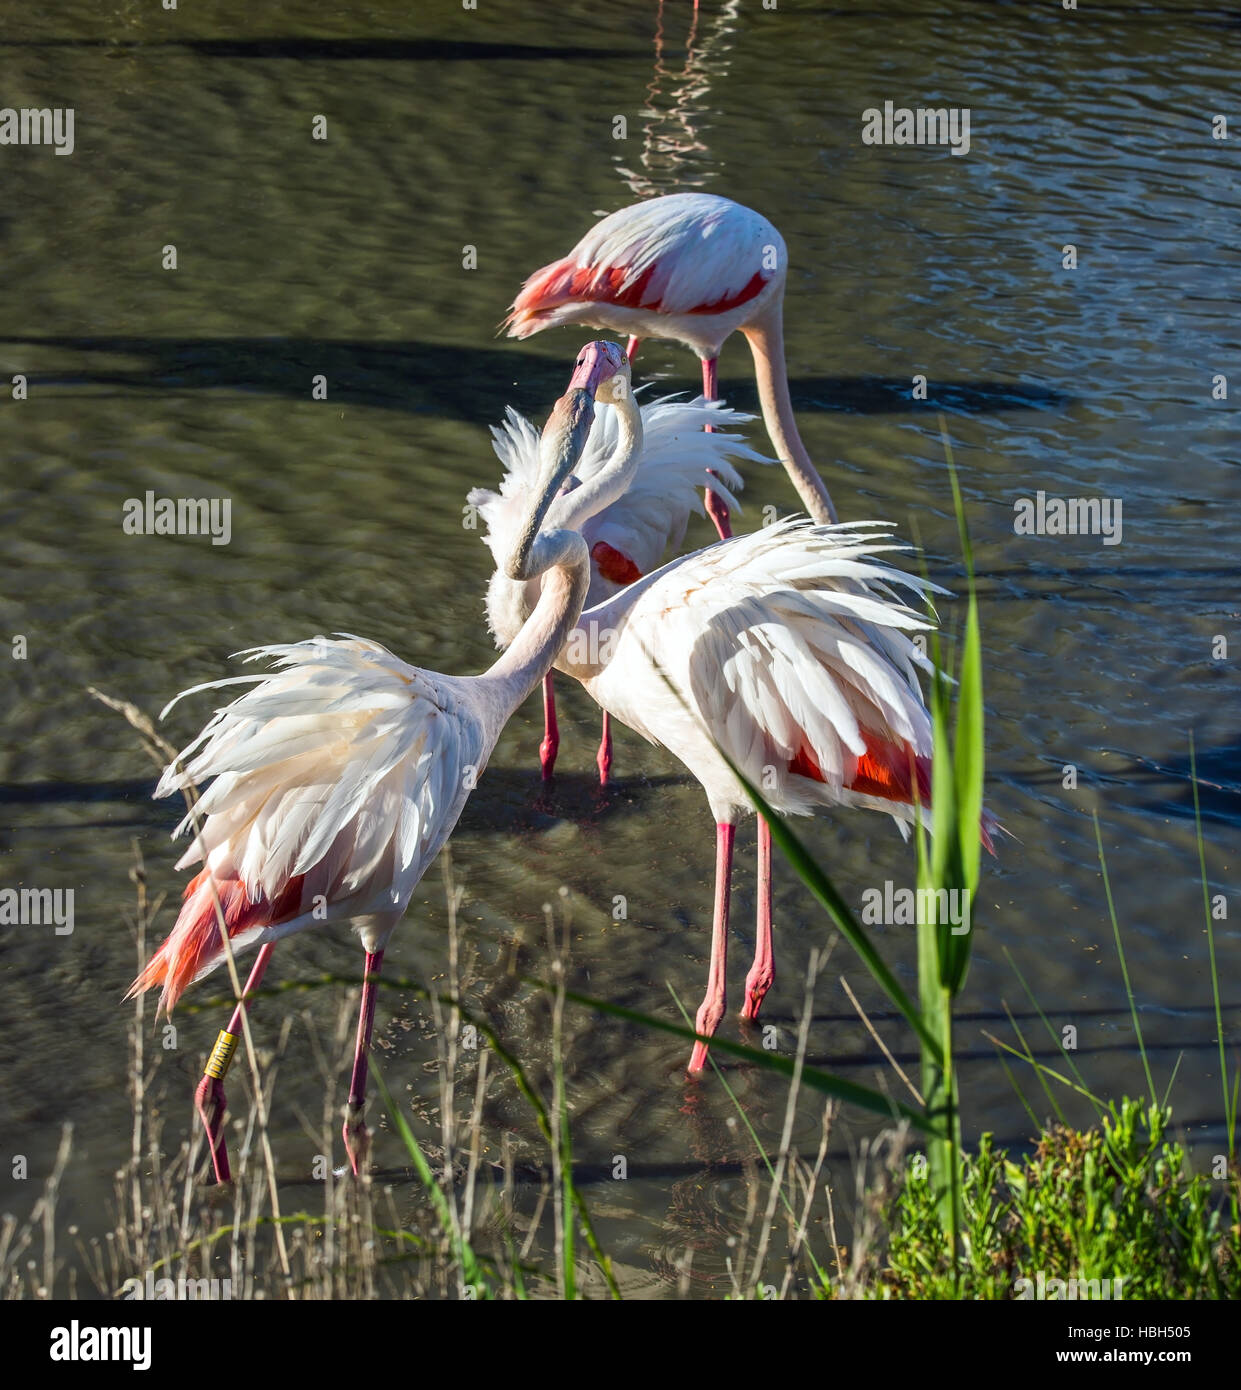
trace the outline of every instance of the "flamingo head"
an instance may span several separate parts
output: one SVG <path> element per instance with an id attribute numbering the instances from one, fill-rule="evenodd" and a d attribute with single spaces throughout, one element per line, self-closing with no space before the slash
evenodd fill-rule
<path id="1" fill-rule="evenodd" d="M 581 389 L 591 392 L 596 401 L 606 404 L 614 404 L 626 398 L 631 390 L 631 371 L 627 356 L 616 343 L 600 340 L 586 344 L 578 354 L 569 386 L 570 390 Z"/>
<path id="2" fill-rule="evenodd" d="M 530 577 L 531 548 L 551 504 L 562 488 L 574 486 L 573 471 L 584 449 L 594 420 L 596 401 L 612 404 L 625 399 L 630 389 L 630 367 L 625 353 L 614 343 L 601 341 L 588 344 L 579 353 L 567 391 L 553 404 L 539 442 L 539 477 L 532 499 L 532 509 L 515 546 L 503 567 L 508 578 L 520 581 Z"/>

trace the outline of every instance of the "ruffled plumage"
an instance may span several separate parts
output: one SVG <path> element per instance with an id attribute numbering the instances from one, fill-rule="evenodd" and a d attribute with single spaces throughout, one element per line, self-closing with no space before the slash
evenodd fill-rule
<path id="1" fill-rule="evenodd" d="M 787 253 L 782 237 L 765 217 L 728 199 L 703 192 L 666 195 L 622 208 L 597 222 L 567 255 L 533 272 L 523 284 L 503 324 L 510 336 L 525 338 L 545 328 L 570 323 L 607 323 L 598 313 L 608 309 L 640 315 L 692 319 L 724 315 L 747 306 L 785 273 Z"/>
<path id="2" fill-rule="evenodd" d="M 914 818 L 915 793 L 925 805 L 930 792 L 931 725 L 917 674 L 933 668 L 911 635 L 932 629 L 933 618 L 910 607 L 900 593 L 919 601 L 943 589 L 891 566 L 881 557 L 900 549 L 881 522 L 858 522 L 826 528 L 792 517 L 674 561 L 629 590 L 582 614 L 581 623 L 613 634 L 609 665 L 583 682 L 594 698 L 616 718 L 681 758 L 704 785 L 718 821 L 749 809 L 748 799 L 715 744 L 782 813 L 809 814 L 822 805 L 853 805 L 884 811 L 905 828 Z"/>
<path id="3" fill-rule="evenodd" d="M 314 922 L 374 915 L 400 916 L 416 884 L 456 822 L 476 773 L 484 766 L 494 738 L 469 692 L 469 681 L 440 676 L 410 666 L 376 643 L 346 635 L 257 648 L 240 654 L 246 661 L 271 660 L 271 671 L 206 683 L 177 697 L 248 681 L 254 687 L 220 710 L 163 775 L 154 794 L 163 798 L 194 785 L 207 789 L 173 834 L 197 831 L 177 868 L 205 860 L 204 869 L 188 884 L 177 922 L 131 988 L 130 994 L 162 984 L 161 1006 L 170 1009 L 188 984 L 213 968 L 224 958 L 215 896 L 237 948 L 294 932 Z"/>
<path id="4" fill-rule="evenodd" d="M 592 606 L 623 586 L 601 569 L 596 549 L 601 543 L 628 560 L 640 576 L 655 568 L 682 540 L 691 514 L 705 515 L 702 490 L 709 487 L 731 511 L 740 509 L 736 494 L 745 486 L 735 462 L 769 462 L 746 443 L 736 428 L 754 419 L 717 401 L 684 401 L 669 397 L 642 405 L 643 449 L 636 475 L 623 497 L 605 508 L 581 528 L 592 555 L 592 583 L 586 602 Z M 475 487 L 467 496 L 488 528 L 484 538 L 497 562 L 511 547 L 537 482 L 539 433 L 529 420 L 509 407 L 504 425 L 492 429 L 493 447 L 505 470 L 499 491 Z M 594 424 L 573 476 L 583 483 L 602 471 L 619 443 L 619 425 L 614 407 L 598 405 Z"/>

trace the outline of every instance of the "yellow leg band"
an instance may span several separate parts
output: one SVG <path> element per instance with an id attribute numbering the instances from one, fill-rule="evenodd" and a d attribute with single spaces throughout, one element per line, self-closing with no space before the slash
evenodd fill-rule
<path id="1" fill-rule="evenodd" d="M 239 1040 L 239 1036 L 221 1029 L 204 1069 L 206 1075 L 222 1081 L 226 1075 Z"/>

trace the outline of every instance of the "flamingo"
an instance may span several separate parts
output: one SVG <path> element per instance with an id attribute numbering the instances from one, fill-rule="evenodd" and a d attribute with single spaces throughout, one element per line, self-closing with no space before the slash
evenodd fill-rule
<path id="1" fill-rule="evenodd" d="M 231 1180 L 222 1126 L 225 1108 L 224 1078 L 242 1027 L 242 1011 L 261 980 L 277 940 L 326 921 L 353 920 L 367 956 L 343 1138 L 356 1177 L 369 1143 L 363 1113 L 378 980 L 388 939 L 407 908 L 412 892 L 451 832 L 510 715 L 536 687 L 577 621 L 591 579 L 586 545 L 575 531 L 539 529 L 548 507 L 576 461 L 593 420 L 592 371 L 585 368 L 553 409 L 543 439 L 539 470 L 502 565 L 515 584 L 539 576 L 539 599 L 505 653 L 484 674 L 461 678 L 413 668 L 377 643 L 348 635 L 260 647 L 241 655 L 273 663 L 266 673 L 210 682 L 176 696 L 248 681 L 255 686 L 218 712 L 161 777 L 157 798 L 214 780 L 174 834 L 194 826 L 195 839 L 177 869 L 204 860 L 206 865 L 187 885 L 178 918 L 125 997 L 161 985 L 160 1007 L 170 1012 L 187 986 L 226 958 L 219 924 L 225 925 L 234 953 L 258 945 L 259 953 L 227 1029 L 220 1034 L 196 1093 L 196 1105 L 208 1135 L 217 1182 Z"/>
<path id="2" fill-rule="evenodd" d="M 783 341 L 783 301 L 788 262 L 784 238 L 764 216 L 727 198 L 706 193 L 676 193 L 627 206 L 600 220 L 567 255 L 528 276 L 503 323 L 510 336 L 524 339 L 551 326 L 580 325 L 629 334 L 627 355 L 632 362 L 642 338 L 674 339 L 691 349 L 701 360 L 704 398 L 715 399 L 717 360 L 724 341 L 735 329 L 745 334 L 752 353 L 763 418 L 774 451 L 786 469 L 810 518 L 823 525 L 837 521 L 831 498 L 800 437 L 790 399 Z M 708 498 L 707 507 L 723 540 L 728 536 L 727 517 Z"/>
<path id="3" fill-rule="evenodd" d="M 750 535 L 730 539 L 674 560 L 585 611 L 554 667 L 577 679 L 606 712 L 682 761 L 702 786 L 716 824 L 716 876 L 708 987 L 694 1025 L 703 1037 L 713 1036 L 726 1008 L 727 941 L 735 828 L 752 806 L 729 760 L 781 815 L 803 815 L 839 805 L 881 811 L 891 816 L 904 836 L 931 794 L 932 728 L 917 672 L 933 668 L 909 635 L 932 625 L 898 599 L 898 587 L 921 597 L 938 587 L 890 566 L 880 555 L 898 549 L 881 522 L 821 526 L 805 518 L 787 518 Z M 616 406 L 616 449 L 592 479 L 591 505 L 601 507 L 621 495 L 638 468 L 644 421 L 629 389 L 630 367 L 618 344 L 597 341 L 584 348 L 577 361 L 612 363 L 597 371 L 596 400 Z M 759 818 L 756 954 L 746 979 L 742 1018 L 755 1020 L 775 977 L 771 914 L 770 828 Z M 488 619 L 500 645 L 517 636 L 540 591 L 538 579 L 520 583 L 497 571 L 488 590 Z M 550 526 L 584 525 L 583 505 L 572 491 L 555 499 L 546 516 Z M 697 1041 L 687 1070 L 698 1074 L 707 1062 L 707 1042 Z M 987 815 L 979 831 L 989 848 L 992 819 Z"/>
<path id="4" fill-rule="evenodd" d="M 563 514 L 562 524 L 581 531 L 591 554 L 591 581 L 586 603 L 593 606 L 657 567 L 667 552 L 681 546 L 691 513 L 706 512 L 697 489 L 706 477 L 706 495 L 726 509 L 739 507 L 734 494 L 744 486 L 733 460 L 767 463 L 734 429 L 754 418 L 729 409 L 720 402 L 666 398 L 641 405 L 642 445 L 633 477 L 623 494 L 600 509 L 593 500 L 596 477 L 618 445 L 616 414 L 609 408 L 599 410 L 569 485 L 574 488 L 571 511 Z M 492 429 L 493 447 L 506 472 L 498 492 L 476 487 L 467 496 L 487 527 L 485 537 L 497 564 L 502 564 L 540 473 L 539 435 L 532 424 L 510 407 L 503 425 Z M 553 676 L 549 670 L 543 684 L 545 734 L 539 750 L 543 781 L 551 780 L 559 745 Z M 608 786 L 612 762 L 612 741 L 609 715 L 604 711 L 601 741 L 596 760 L 601 786 Z"/>

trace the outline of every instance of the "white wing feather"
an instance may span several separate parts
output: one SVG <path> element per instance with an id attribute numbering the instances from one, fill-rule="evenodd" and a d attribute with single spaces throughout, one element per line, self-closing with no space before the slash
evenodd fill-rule
<path id="1" fill-rule="evenodd" d="M 702 489 L 709 486 L 731 510 L 741 510 L 735 494 L 745 486 L 734 461 L 765 463 L 770 461 L 749 446 L 735 428 L 755 418 L 715 401 L 695 400 L 687 402 L 668 397 L 642 405 L 643 453 L 635 476 L 625 495 L 597 514 L 581 529 L 590 549 L 602 541 L 627 557 L 645 574 L 658 565 L 669 548 L 681 543 L 690 514 L 704 515 Z M 538 479 L 538 432 L 530 421 L 509 407 L 504 425 L 492 428 L 493 447 L 505 470 L 498 492 L 476 487 L 467 496 L 488 528 L 483 538 L 498 563 L 511 549 Z M 619 443 L 619 423 L 614 407 L 601 404 L 574 474 L 579 482 L 586 482 L 603 468 Z M 592 588 L 588 602 L 596 602 L 619 587 L 603 578 L 592 561 Z"/>
<path id="2" fill-rule="evenodd" d="M 471 705 L 463 681 L 433 675 L 408 665 L 377 643 L 344 635 L 258 648 L 242 654 L 247 660 L 269 659 L 274 665 L 249 691 L 219 711 L 159 782 L 156 797 L 212 782 L 175 832 L 184 833 L 197 818 L 202 831 L 177 865 L 178 869 L 206 857 L 217 872 L 233 867 L 250 893 L 274 900 L 292 877 L 311 875 L 335 916 L 403 910 L 413 888 L 453 827 L 467 796 L 465 768 L 481 769 L 491 749 L 483 721 Z M 222 680 L 194 688 L 200 690 L 230 683 Z"/>
<path id="3" fill-rule="evenodd" d="M 891 567 L 880 556 L 896 548 L 878 522 L 819 527 L 802 519 L 790 519 L 682 558 L 582 617 L 616 633 L 611 663 L 587 685 L 600 704 L 653 742 L 667 745 L 703 782 L 716 807 L 748 804 L 714 743 L 784 812 L 806 813 L 825 802 L 870 805 L 906 820 L 909 808 L 848 790 L 868 746 L 864 730 L 910 746 L 915 755 L 931 754 L 930 724 L 916 673 L 931 667 L 909 635 L 933 624 L 897 599 L 896 585 L 920 595 L 945 591 Z M 789 762 L 812 753 L 823 781 L 789 773 Z M 779 773 L 777 790 L 763 774 L 772 767 Z"/>

